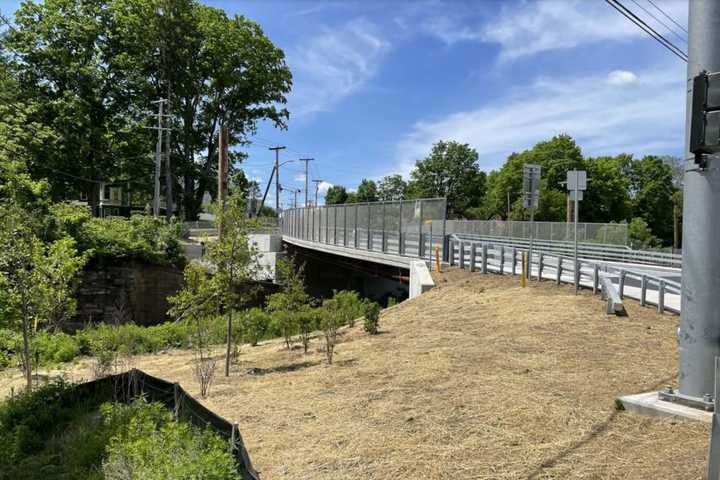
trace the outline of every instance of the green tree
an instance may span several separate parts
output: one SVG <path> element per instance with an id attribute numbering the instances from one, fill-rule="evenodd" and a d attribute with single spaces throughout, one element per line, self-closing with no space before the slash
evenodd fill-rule
<path id="1" fill-rule="evenodd" d="M 356 202 L 374 202 L 378 201 L 378 196 L 377 187 L 376 183 L 372 180 L 362 179 L 358 187 L 356 195 Z"/>
<path id="2" fill-rule="evenodd" d="M 254 291 L 249 287 L 252 283 L 258 270 L 256 248 L 250 245 L 248 234 L 251 228 L 251 222 L 247 219 L 245 207 L 245 199 L 237 195 L 230 195 L 222 208 L 216 207 L 217 223 L 222 226 L 222 233 L 217 240 L 209 245 L 206 256 L 209 262 L 214 266 L 213 289 L 218 298 L 220 307 L 227 319 L 227 345 L 225 363 L 225 376 L 229 376 L 233 339 L 233 311 L 244 308 L 254 296 Z"/>
<path id="3" fill-rule="evenodd" d="M 455 216 L 463 216 L 470 208 L 479 206 L 483 195 L 485 184 L 485 173 L 480 171 L 477 164 L 478 156 L 477 152 L 467 144 L 463 144 L 452 141 L 440 141 L 434 145 L 428 157 L 422 160 L 417 161 L 415 167 L 411 173 L 411 181 L 408 187 L 411 198 L 447 197 L 448 213 Z"/>
<path id="4" fill-rule="evenodd" d="M 5 323 L 22 331 L 22 360 L 28 391 L 32 386 L 32 365 L 31 346 L 32 336 L 42 324 L 56 329 L 60 322 L 74 314 L 75 304 L 73 298 L 75 277 L 85 261 L 77 256 L 72 240 L 65 239 L 46 245 L 39 239 L 28 216 L 28 212 L 15 204 L 0 205 L 0 244 L 4 246 L 0 251 L 0 300 L 0 311 L 7 315 Z"/>
<path id="5" fill-rule="evenodd" d="M 152 120 L 146 113 L 156 98 L 167 98 L 173 115 L 173 132 L 170 153 L 173 176 L 180 179 L 179 185 L 168 182 L 173 191 L 188 218 L 197 215 L 205 191 L 215 195 L 214 168 L 217 152 L 217 131 L 221 125 L 228 128 L 230 145 L 243 144 L 255 131 L 257 122 L 267 120 L 282 129 L 290 113 L 282 106 L 291 87 L 291 76 L 282 51 L 274 46 L 257 24 L 240 16 L 228 18 L 224 11 L 190 0 L 55 0 L 41 3 L 24 2 L 16 12 L 16 28 L 6 35 L 1 43 L 13 53 L 10 70 L 19 80 L 21 95 L 39 105 L 32 119 L 59 133 L 55 146 L 38 151 L 30 167 L 34 175 L 45 175 L 50 177 L 54 198 L 90 189 L 91 203 L 97 204 L 98 195 L 97 184 L 79 178 L 121 180 L 147 196 L 151 190 L 152 151 L 155 133 L 145 128 Z"/>
<path id="6" fill-rule="evenodd" d="M 581 150 L 570 136 L 561 134 L 547 141 L 540 142 L 528 150 L 518 153 L 512 153 L 497 173 L 491 173 L 487 183 L 487 192 L 482 204 L 482 214 L 487 218 L 498 216 L 514 219 L 526 219 L 529 215 L 522 206 L 523 165 L 528 164 L 536 164 L 541 166 L 542 172 L 540 205 L 535 215 L 535 220 L 550 221 L 564 221 L 566 216 L 566 190 L 562 182 L 566 181 L 566 172 L 575 168 L 581 169 L 583 165 Z M 508 216 L 507 202 L 508 193 L 510 197 L 511 210 Z"/>
<path id="7" fill-rule="evenodd" d="M 636 217 L 631 220 L 628 226 L 628 234 L 630 241 L 632 247 L 638 249 L 656 248 L 660 246 L 661 242 L 652 232 L 644 218 Z"/>
<path id="8" fill-rule="evenodd" d="M 302 308 L 308 305 L 310 298 L 305 291 L 304 278 L 303 274 L 304 266 L 298 264 L 291 258 L 281 258 L 276 264 L 277 278 L 282 287 L 282 291 L 269 296 L 267 300 L 267 310 L 274 314 L 284 337 L 288 350 L 291 346 L 295 323 L 295 317 Z"/>
<path id="9" fill-rule="evenodd" d="M 325 195 L 325 205 L 342 204 L 347 203 L 348 197 L 348 193 L 345 187 L 338 185 L 332 185 L 327 191 Z"/>
<path id="10" fill-rule="evenodd" d="M 585 160 L 585 167 L 589 180 L 579 212 L 583 222 L 601 222 L 599 223 L 626 221 L 630 219 L 632 212 L 632 206 L 629 191 L 629 185 L 628 170 L 633 159 L 628 155 L 622 154 L 615 157 L 605 157 L 589 158 Z"/>
<path id="11" fill-rule="evenodd" d="M 672 244 L 673 212 L 673 194 L 676 190 L 673 184 L 672 168 L 659 157 L 651 156 L 646 156 L 641 159 L 632 162 L 629 173 L 631 198 L 632 204 L 633 216 L 643 218 L 651 230 L 664 244 L 668 245 Z"/>
<path id="12" fill-rule="evenodd" d="M 401 200 L 405 198 L 405 193 L 407 188 L 407 184 L 399 174 L 394 174 L 383 177 L 378 183 L 378 196 L 380 200 L 387 201 Z"/>

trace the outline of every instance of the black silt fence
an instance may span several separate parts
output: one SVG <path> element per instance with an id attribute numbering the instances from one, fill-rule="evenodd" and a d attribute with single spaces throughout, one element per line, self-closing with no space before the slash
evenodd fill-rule
<path id="1" fill-rule="evenodd" d="M 137 369 L 132 370 L 77 385 L 75 389 L 79 398 L 100 398 L 117 401 L 128 402 L 140 396 L 154 402 L 160 402 L 173 412 L 176 419 L 187 422 L 199 428 L 209 428 L 227 440 L 231 447 L 243 480 L 259 480 L 259 475 L 253 468 L 237 424 L 231 423 L 211 411 L 201 404 L 191 396 L 177 383 L 173 383 L 150 375 Z"/>

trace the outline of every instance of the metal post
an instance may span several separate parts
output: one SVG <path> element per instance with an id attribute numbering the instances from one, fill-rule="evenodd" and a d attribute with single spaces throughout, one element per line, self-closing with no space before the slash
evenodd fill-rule
<path id="1" fill-rule="evenodd" d="M 556 283 L 559 285 L 561 282 L 561 278 L 563 266 L 563 257 L 559 255 L 557 258 L 556 275 Z"/>
<path id="2" fill-rule="evenodd" d="M 704 395 L 712 393 L 714 388 L 714 360 L 720 353 L 720 308 L 716 307 L 720 294 L 720 251 L 717 247 L 717 240 L 720 236 L 720 219 L 716 211 L 720 202 L 720 159 L 715 155 L 707 157 L 707 169 L 701 170 L 692 162 L 688 161 L 684 177 L 681 322 L 679 332 L 679 390 L 682 395 L 702 399 Z M 689 1 L 688 41 L 686 132 L 686 153 L 689 148 L 689 132 L 692 114 L 693 78 L 702 71 L 715 72 L 720 71 L 720 1 Z"/>
<path id="3" fill-rule="evenodd" d="M 646 275 L 642 275 L 641 280 L 641 289 L 640 302 L 641 306 L 645 306 L 646 305 L 647 283 L 647 279 Z"/>
<path id="4" fill-rule="evenodd" d="M 329 212 L 327 208 L 328 207 L 321 207 L 321 212 L 325 212 L 325 223 L 326 227 L 325 232 L 325 243 L 328 244 L 329 242 Z"/>
<path id="5" fill-rule="evenodd" d="M 470 244 L 470 251 L 469 270 L 474 273 L 476 266 L 477 246 L 474 242 Z"/>
<path id="6" fill-rule="evenodd" d="M 371 241 L 372 237 L 371 228 L 371 208 L 369 203 L 366 204 L 367 214 L 367 231 L 366 238 L 367 250 L 371 250 Z"/>
<path id="7" fill-rule="evenodd" d="M 382 207 L 382 225 L 381 246 L 381 250 L 384 254 L 386 251 L 386 205 L 384 201 L 383 200 Z"/>
<path id="8" fill-rule="evenodd" d="M 619 275 L 619 287 L 618 285 L 619 295 L 622 300 L 624 297 L 624 291 L 625 275 L 626 275 L 625 271 L 621 271 Z"/>
<path id="9" fill-rule="evenodd" d="M 444 203 L 443 217 L 442 224 L 442 235 L 443 255 L 444 259 L 447 256 L 446 251 L 446 229 L 447 207 L 447 201 L 445 198 Z"/>
<path id="10" fill-rule="evenodd" d="M 464 259 L 464 250 L 465 252 L 464 245 L 465 245 L 463 241 L 459 241 L 459 257 L 458 264 L 460 269 L 464 269 L 465 264 Z M 472 252 L 471 254 L 471 271 L 472 269 Z M 471 248 L 471 253 L 472 251 L 472 246 Z"/>
<path id="11" fill-rule="evenodd" d="M 348 207 L 344 206 L 342 207 L 343 211 L 343 227 L 344 231 L 343 238 L 343 247 L 347 247 L 348 243 L 348 239 L 347 220 L 347 208 Z"/>
<path id="12" fill-rule="evenodd" d="M 454 247 L 455 241 L 451 240 L 449 242 L 449 251 L 450 249 L 449 262 L 450 266 L 454 266 L 455 263 L 454 258 Z"/>
<path id="13" fill-rule="evenodd" d="M 665 295 L 665 283 L 664 279 L 659 281 L 658 290 L 658 300 L 657 309 L 658 313 L 664 313 Z"/>
<path id="14" fill-rule="evenodd" d="M 501 275 L 504 274 L 504 263 L 505 257 L 504 250 L 504 246 L 501 246 L 500 249 L 500 267 L 499 271 Z"/>
<path id="15" fill-rule="evenodd" d="M 482 273 L 487 273 L 487 244 L 483 244 L 482 247 Z"/>
<path id="16" fill-rule="evenodd" d="M 707 479 L 716 479 L 720 478 L 720 357 L 715 357 L 714 366 L 714 411 L 712 417 L 711 438 L 708 453 Z"/>
<path id="17" fill-rule="evenodd" d="M 401 200 L 399 203 L 399 208 L 398 231 L 398 254 L 401 255 L 403 254 L 402 241 L 403 241 L 402 234 L 402 207 L 403 203 Z M 454 252 L 450 253 L 454 256 Z"/>
<path id="18" fill-rule="evenodd" d="M 537 278 L 538 282 L 541 281 L 543 268 L 543 252 L 540 252 L 538 256 L 538 262 L 539 260 L 538 267 L 538 271 Z"/>
<path id="19" fill-rule="evenodd" d="M 419 219 L 418 242 L 418 257 L 421 258 L 423 257 L 423 201 L 419 200 Z"/>
<path id="20" fill-rule="evenodd" d="M 594 264 L 593 271 L 593 294 L 596 294 L 598 290 L 599 280 L 599 268 L 598 264 Z"/>
<path id="21" fill-rule="evenodd" d="M 535 208 L 531 207 L 530 212 L 530 241 L 528 254 L 527 259 L 527 272 L 526 274 L 528 279 L 530 279 L 531 275 L 532 256 L 533 250 L 533 245 L 534 235 L 533 231 L 534 223 L 534 214 Z"/>
<path id="22" fill-rule="evenodd" d="M 579 192 L 578 187 L 579 181 L 577 173 L 576 173 L 574 194 L 575 192 L 574 207 L 574 255 L 575 277 L 575 290 L 577 291 L 579 288 L 579 283 L 580 277 L 579 273 L 578 252 L 578 235 L 579 203 Z"/>
<path id="23" fill-rule="evenodd" d="M 512 252 L 512 275 L 514 276 L 516 273 L 516 263 L 517 251 L 516 247 L 513 247 Z"/>
<path id="24" fill-rule="evenodd" d="M 358 233 L 358 218 L 359 208 L 358 204 L 355 204 L 354 229 L 354 249 L 358 249 L 359 242 L 358 244 L 359 237 Z"/>
<path id="25" fill-rule="evenodd" d="M 334 212 L 334 229 L 333 244 L 337 246 L 337 214 L 338 208 L 337 206 L 333 206 L 332 208 Z"/>

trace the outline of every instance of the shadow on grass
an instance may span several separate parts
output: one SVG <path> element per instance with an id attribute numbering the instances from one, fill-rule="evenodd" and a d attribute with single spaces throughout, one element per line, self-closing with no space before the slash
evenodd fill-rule
<path id="1" fill-rule="evenodd" d="M 285 373 L 292 372 L 310 367 L 319 365 L 321 361 L 308 362 L 310 361 L 300 362 L 291 364 L 268 368 L 253 367 L 246 370 L 246 373 L 250 375 L 258 375 L 258 376 L 276 373 Z"/>

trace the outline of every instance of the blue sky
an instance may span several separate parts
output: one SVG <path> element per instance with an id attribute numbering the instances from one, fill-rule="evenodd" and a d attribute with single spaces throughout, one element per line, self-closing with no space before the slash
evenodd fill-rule
<path id="1" fill-rule="evenodd" d="M 685 65 L 601 0 L 505 1 L 366 0 L 361 2 L 333 0 L 319 2 L 300 0 L 283 2 L 267 0 L 237 1 L 205 0 L 207 4 L 225 9 L 230 14 L 241 14 L 259 23 L 272 41 L 285 51 L 295 82 L 289 101 L 291 116 L 287 132 L 261 125 L 245 168 L 250 176 L 266 183 L 274 157 L 266 146 L 278 143 L 289 147 L 281 155 L 283 160 L 312 156 L 310 177 L 326 180 L 323 189 L 334 183 L 354 188 L 363 177 L 376 179 L 395 172 L 407 176 L 415 160 L 425 157 L 433 143 L 441 139 L 466 142 L 478 150 L 483 170 L 497 168 L 511 152 L 524 149 L 557 133 L 568 133 L 576 139 L 586 155 L 629 153 L 681 154 L 684 141 Z M 303 186 L 302 165 L 297 161 L 281 169 L 281 182 L 289 189 Z M 687 21 L 687 1 L 653 0 L 684 26 Z M 687 46 L 630 1 L 623 2 L 685 50 Z M 12 12 L 17 2 L 0 0 L 3 13 Z M 663 19 L 647 0 L 636 2 Z M 285 193 L 284 202 L 292 201 L 292 194 Z"/>

